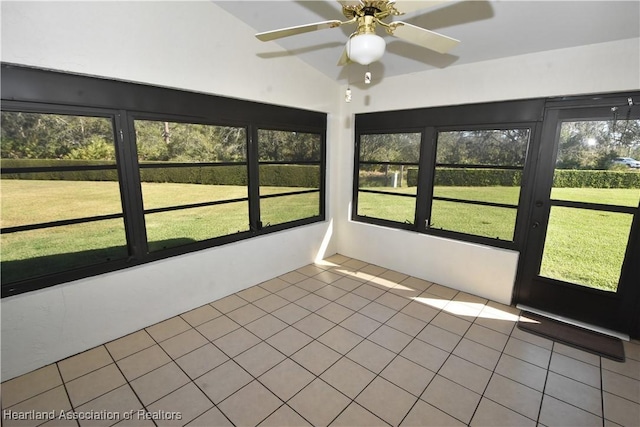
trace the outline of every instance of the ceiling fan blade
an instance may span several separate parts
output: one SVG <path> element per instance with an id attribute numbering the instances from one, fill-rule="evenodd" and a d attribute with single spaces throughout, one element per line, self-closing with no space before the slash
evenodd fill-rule
<path id="1" fill-rule="evenodd" d="M 349 63 L 350 62 L 350 58 L 349 58 L 346 46 L 345 47 L 339 60 L 337 64 L 339 66 L 343 66 Z"/>
<path id="2" fill-rule="evenodd" d="M 429 8 L 434 7 L 441 4 L 447 3 L 453 0 L 398 0 L 393 2 L 395 7 L 397 11 L 403 14 L 408 14 L 420 10 Z"/>
<path id="3" fill-rule="evenodd" d="M 411 43 L 430 49 L 443 54 L 448 52 L 460 43 L 460 41 L 456 39 L 419 27 L 414 25 L 399 21 L 395 21 L 392 26 L 396 27 L 392 31 L 392 35 Z"/>
<path id="4" fill-rule="evenodd" d="M 339 26 L 343 23 L 338 20 L 327 21 L 290 27 L 271 31 L 259 33 L 254 36 L 262 41 L 269 41 L 281 38 L 328 28 L 334 28 Z"/>
<path id="5" fill-rule="evenodd" d="M 339 3 L 344 7 L 349 7 L 358 6 L 362 4 L 363 3 L 359 0 L 338 0 Z"/>

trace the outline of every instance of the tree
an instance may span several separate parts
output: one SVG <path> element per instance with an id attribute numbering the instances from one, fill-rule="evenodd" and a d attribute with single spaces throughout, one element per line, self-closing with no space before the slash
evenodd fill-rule
<path id="1" fill-rule="evenodd" d="M 245 128 L 181 123 L 136 120 L 135 124 L 136 140 L 139 161 L 206 162 L 223 162 L 244 161 L 246 157 L 246 133 Z"/>
<path id="2" fill-rule="evenodd" d="M 362 135 L 360 141 L 360 160 L 365 161 L 396 162 L 415 163 L 419 162 L 420 152 L 421 134 L 413 133 L 396 133 L 392 134 L 374 134 Z"/>
<path id="3" fill-rule="evenodd" d="M 631 157 L 640 157 L 640 120 L 601 120 L 599 121 L 587 121 L 565 122 L 561 125 L 556 167 L 563 169 L 606 169 L 611 167 L 611 160 L 616 157 L 626 156 Z"/>
<path id="4" fill-rule="evenodd" d="M 507 166 L 524 165 L 530 134 L 529 129 L 508 129 L 504 130 L 483 130 L 439 132 L 437 146 L 437 163 L 446 164 L 457 164 Z"/>
<path id="5" fill-rule="evenodd" d="M 108 146 L 112 147 L 110 158 L 103 160 L 115 160 L 114 132 L 111 120 L 107 118 L 51 114 L 16 112 L 2 112 L 1 140 L 1 158 L 28 159 L 63 159 L 84 157 L 83 150 L 95 151 L 97 145 Z M 103 155 L 108 154 L 103 149 Z"/>
<path id="6" fill-rule="evenodd" d="M 292 162 L 307 161 L 319 161 L 321 157 L 320 148 L 321 137 L 317 134 L 313 134 L 297 132 L 269 130 L 260 129 L 258 132 L 258 151 L 260 161 L 288 161 Z"/>

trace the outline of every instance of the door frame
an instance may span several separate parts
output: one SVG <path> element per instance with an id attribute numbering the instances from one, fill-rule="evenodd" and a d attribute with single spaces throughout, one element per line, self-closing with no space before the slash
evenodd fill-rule
<path id="1" fill-rule="evenodd" d="M 564 115 L 575 116 L 575 120 L 588 119 L 578 114 L 595 108 L 620 107 L 628 104 L 629 97 L 634 101 L 634 117 L 640 112 L 640 93 L 632 92 L 594 97 L 561 98 L 548 100 L 545 104 L 541 135 L 537 143 L 536 156 L 530 159 L 533 180 L 529 196 L 528 211 L 525 215 L 522 252 L 519 259 L 512 303 L 526 305 L 566 317 L 626 333 L 635 337 L 640 336 L 640 286 L 640 211 L 640 204 L 635 210 L 618 291 L 614 293 L 572 284 L 553 279 L 537 276 L 542 258 L 551 207 L 550 199 L 558 147 L 559 124 L 564 120 L 572 120 Z M 627 118 L 621 113 L 620 121 Z"/>

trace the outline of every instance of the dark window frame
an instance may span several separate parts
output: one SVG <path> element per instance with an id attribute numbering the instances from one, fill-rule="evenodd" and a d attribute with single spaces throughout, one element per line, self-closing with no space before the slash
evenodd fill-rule
<path id="1" fill-rule="evenodd" d="M 325 220 L 326 143 L 327 117 L 326 113 L 236 99 L 188 91 L 45 70 L 3 63 L 1 69 L 1 86 L 2 110 L 58 114 L 91 115 L 101 111 L 100 117 L 112 117 L 116 150 L 116 156 L 122 211 L 129 254 L 127 258 L 9 283 L 2 283 L 2 298 L 44 288 L 59 284 L 214 247 Z M 152 252 L 148 251 L 138 162 L 133 125 L 135 119 L 159 120 L 219 126 L 242 127 L 246 129 L 247 149 L 248 198 L 250 230 Z M 259 227 L 255 206 L 259 205 L 257 152 L 255 143 L 257 128 L 295 131 L 320 134 L 321 143 L 319 215 L 269 227 Z M 3 174 L 16 171 L 2 169 Z"/>
<path id="2" fill-rule="evenodd" d="M 355 140 L 352 220 L 382 226 L 402 229 L 435 236 L 507 249 L 521 250 L 525 235 L 524 225 L 527 221 L 530 203 L 529 196 L 532 192 L 532 175 L 535 170 L 536 157 L 539 148 L 541 124 L 544 111 L 545 99 L 538 98 L 524 100 L 425 108 L 360 114 L 356 114 L 355 123 Z M 515 128 L 529 128 L 531 132 L 527 149 L 525 163 L 522 169 L 522 178 L 512 241 L 508 241 L 454 231 L 431 228 L 428 223 L 431 216 L 437 152 L 437 136 L 439 132 L 469 130 L 498 130 Z M 364 134 L 385 133 L 402 133 L 423 131 L 420 160 L 416 205 L 415 224 L 403 224 L 387 220 L 370 218 L 357 215 L 358 189 L 359 153 L 360 136 Z"/>
<path id="3" fill-rule="evenodd" d="M 406 162 L 360 161 L 361 139 L 363 135 L 380 135 L 403 134 L 420 134 L 420 152 L 418 162 L 414 164 L 418 167 L 419 181 L 421 175 L 425 144 L 426 132 L 424 127 L 398 128 L 394 129 L 384 128 L 373 128 L 361 129 L 356 126 L 355 137 L 353 184 L 352 198 L 353 202 L 352 207 L 352 220 L 383 226 L 390 226 L 396 228 L 408 230 L 415 230 L 419 220 L 417 212 L 417 207 L 420 201 L 420 193 L 421 187 L 418 183 L 416 195 L 408 194 L 398 194 L 390 192 L 371 190 L 362 190 L 360 187 L 360 175 L 359 173 L 361 164 L 382 164 L 413 165 L 415 162 Z M 413 223 L 400 222 L 358 214 L 358 201 L 360 192 L 389 195 L 389 196 L 414 198 L 416 205 L 416 212 Z"/>
<path id="4" fill-rule="evenodd" d="M 249 192 L 247 189 L 247 197 L 238 199 L 215 201 L 184 205 L 176 205 L 159 208 L 151 208 L 145 207 L 142 191 L 142 180 L 139 172 L 145 169 L 180 168 L 205 167 L 245 166 L 247 170 L 247 181 L 249 181 L 248 131 L 249 123 L 240 121 L 235 123 L 229 121 L 222 123 L 218 121 L 197 117 L 171 114 L 151 113 L 134 111 L 128 113 L 127 131 L 132 142 L 131 147 L 132 151 L 131 162 L 133 166 L 138 172 L 134 180 L 134 195 L 142 208 L 142 222 L 145 226 L 141 228 L 143 232 L 138 237 L 145 251 L 150 254 L 165 251 L 180 253 L 179 249 L 181 246 L 164 248 L 160 251 L 150 251 L 146 232 L 146 214 L 150 214 L 189 209 L 199 207 L 203 207 L 240 202 L 246 202 L 249 206 L 250 200 Z M 138 155 L 135 127 L 135 121 L 168 121 L 174 123 L 213 126 L 223 126 L 243 128 L 247 139 L 245 146 L 245 162 L 197 162 L 189 163 L 185 162 L 161 163 L 140 163 Z M 214 240 L 223 239 L 234 234 L 230 234 L 194 242 L 191 245 L 203 242 L 214 244 Z M 242 235 L 252 230 L 247 230 L 236 234 Z"/>
<path id="5" fill-rule="evenodd" d="M 314 128 L 303 126 L 295 126 L 275 125 L 264 123 L 257 123 L 253 126 L 254 131 L 251 138 L 253 142 L 249 148 L 249 156 L 255 159 L 255 170 L 252 175 L 257 177 L 253 183 L 257 183 L 254 190 L 258 204 L 252 209 L 256 212 L 257 218 L 257 225 L 259 230 L 267 229 L 268 230 L 278 231 L 297 226 L 305 225 L 322 220 L 326 217 L 325 204 L 324 202 L 326 194 L 326 132 L 320 133 Z M 320 139 L 320 159 L 317 161 L 263 161 L 259 159 L 259 130 L 272 131 L 296 132 L 319 135 Z M 319 185 L 318 189 L 296 191 L 285 193 L 278 193 L 270 195 L 259 195 L 260 186 L 259 173 L 261 165 L 279 165 L 277 164 L 290 165 L 310 165 L 319 166 L 320 170 Z M 266 199 L 314 193 L 319 193 L 319 198 L 321 201 L 318 215 L 277 224 L 263 224 L 260 207 L 260 201 Z"/>
<path id="6" fill-rule="evenodd" d="M 506 123 L 475 125 L 464 125 L 435 127 L 436 134 L 434 148 L 433 176 L 430 187 L 430 206 L 428 212 L 429 222 L 432 215 L 432 201 L 439 200 L 480 206 L 513 209 L 517 210 L 514 222 L 513 240 L 508 240 L 488 237 L 451 230 L 447 230 L 429 226 L 430 234 L 462 240 L 466 240 L 509 248 L 515 243 L 517 236 L 516 231 L 518 223 L 521 219 L 521 203 L 526 198 L 525 189 L 525 170 L 530 162 L 531 151 L 537 129 L 537 122 Z M 437 137 L 442 132 L 496 130 L 494 131 L 528 129 L 529 133 L 523 166 L 505 165 L 463 164 L 437 163 Z M 439 167 L 456 168 L 471 168 L 495 170 L 517 170 L 521 172 L 520 189 L 518 193 L 518 205 L 508 204 L 441 197 L 432 195 L 435 187 L 435 173 Z"/>

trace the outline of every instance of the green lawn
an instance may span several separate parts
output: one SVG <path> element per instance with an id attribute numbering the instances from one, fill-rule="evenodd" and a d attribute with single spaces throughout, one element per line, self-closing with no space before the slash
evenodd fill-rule
<path id="1" fill-rule="evenodd" d="M 12 281 L 45 273 L 66 270 L 128 256 L 123 219 L 115 219 L 6 234 L 2 234 L 2 281 Z M 101 215 L 118 214 L 122 212 L 117 182 L 2 180 L 2 228 Z M 150 252 L 191 242 L 204 240 L 249 230 L 248 203 L 243 201 L 234 203 L 149 214 L 145 217 Z M 246 187 L 234 186 L 161 183 L 142 183 L 144 209 L 149 209 L 247 197 Z M 261 205 L 262 223 L 274 225 L 319 214 L 318 192 L 300 195 L 263 199 Z M 261 195 L 303 190 L 306 188 L 261 187 Z"/>
<path id="2" fill-rule="evenodd" d="M 563 208 L 553 208 L 540 275 L 609 290 L 616 288 L 632 215 Z M 72 268 L 127 256 L 123 220 L 110 220 L 2 235 L 2 279 L 10 281 L 47 272 Z M 2 227 L 7 227 L 99 215 L 121 213 L 118 185 L 113 182 L 2 180 Z M 230 204 L 151 214 L 145 216 L 150 251 L 248 230 L 249 223 L 247 201 Z M 516 209 L 488 207 L 436 200 L 433 205 L 431 219 L 432 227 L 505 240 L 512 240 Z M 146 209 L 247 197 L 246 187 L 185 184 L 143 183 L 143 200 Z M 272 225 L 317 215 L 319 192 L 261 200 L 262 223 Z M 358 214 L 401 222 L 414 222 L 416 198 L 359 192 Z M 580 189 L 562 188 L 554 190 L 552 197 L 556 199 L 637 206 L 640 189 Z M 443 197 L 517 204 L 519 189 L 515 187 L 435 187 L 434 195 Z M 261 195 L 274 194 L 301 188 L 261 187 Z M 415 188 L 382 188 L 375 189 L 415 195 Z"/>
<path id="3" fill-rule="evenodd" d="M 561 207 L 552 207 L 546 239 L 540 275 L 565 281 L 611 291 L 616 291 L 632 219 L 632 215 Z"/>
<path id="4" fill-rule="evenodd" d="M 505 240 L 512 240 L 516 213 L 516 209 L 490 207 L 452 202 L 435 200 L 433 204 L 430 222 L 432 228 L 443 229 Z M 401 222 L 414 222 L 416 198 L 408 197 L 359 192 L 358 215 L 367 216 Z M 476 201 L 486 201 L 495 203 L 512 204 L 517 205 L 519 196 L 519 187 L 457 187 L 441 186 L 434 188 L 434 196 Z M 375 189 L 401 194 L 415 194 L 415 187 L 392 188 L 378 187 Z"/>

